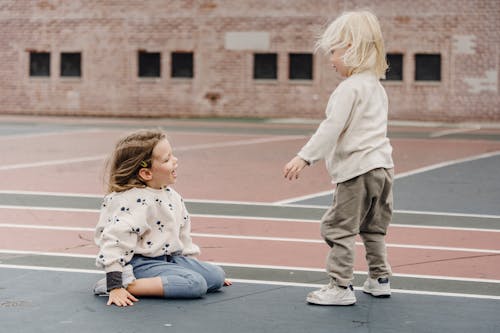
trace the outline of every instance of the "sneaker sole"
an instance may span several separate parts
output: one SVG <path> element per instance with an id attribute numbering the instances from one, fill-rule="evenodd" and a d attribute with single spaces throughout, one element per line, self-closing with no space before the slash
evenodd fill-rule
<path id="1" fill-rule="evenodd" d="M 373 291 L 368 291 L 364 289 L 363 288 L 363 292 L 370 295 L 374 297 L 381 298 L 387 298 L 391 297 L 391 292 L 387 292 L 385 291 L 381 292 Z"/>
<path id="2" fill-rule="evenodd" d="M 353 305 L 356 303 L 356 299 L 352 300 L 345 300 L 344 302 L 340 303 L 334 303 L 324 302 L 307 297 L 306 300 L 308 303 L 318 305 L 325 305 L 330 306 L 328 305 L 335 306 L 348 306 Z"/>

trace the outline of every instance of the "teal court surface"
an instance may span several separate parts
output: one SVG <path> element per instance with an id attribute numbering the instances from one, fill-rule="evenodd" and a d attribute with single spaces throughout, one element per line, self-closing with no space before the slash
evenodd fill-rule
<path id="1" fill-rule="evenodd" d="M 395 273 L 391 280 L 393 295 L 388 299 L 379 299 L 363 294 L 359 288 L 366 277 L 363 247 L 358 241 L 355 268 L 356 305 L 347 307 L 322 307 L 305 304 L 305 294 L 327 283 L 324 265 L 328 248 L 319 237 L 319 220 L 331 201 L 334 190 L 321 162 L 307 169 L 295 183 L 282 178 L 282 168 L 315 131 L 316 123 L 254 120 L 202 120 L 9 117 L 0 118 L 0 290 L 0 318 L 3 332 L 230 332 L 500 332 L 500 149 L 500 127 L 392 124 L 388 133 L 394 148 L 395 172 L 395 213 L 387 238 L 389 259 Z M 107 299 L 91 294 L 92 285 L 104 275 L 93 264 L 97 250 L 92 239 L 103 191 L 103 167 L 116 139 L 133 129 L 159 127 L 166 129 L 179 161 L 177 191 L 184 196 L 193 221 L 193 239 L 203 249 L 200 259 L 220 264 L 235 284 L 198 300 L 168 300 L 143 298 L 131 308 L 106 307 Z"/>

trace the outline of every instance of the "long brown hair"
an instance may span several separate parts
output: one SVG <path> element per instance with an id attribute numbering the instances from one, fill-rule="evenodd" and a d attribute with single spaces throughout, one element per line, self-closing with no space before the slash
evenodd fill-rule
<path id="1" fill-rule="evenodd" d="M 145 184 L 138 175 L 139 170 L 144 167 L 151 167 L 153 150 L 159 141 L 166 138 L 166 133 L 159 129 L 154 130 L 141 130 L 131 133 L 118 141 L 113 154 L 107 165 L 109 171 L 108 185 L 107 193 L 125 191 L 135 187 L 145 187 Z"/>

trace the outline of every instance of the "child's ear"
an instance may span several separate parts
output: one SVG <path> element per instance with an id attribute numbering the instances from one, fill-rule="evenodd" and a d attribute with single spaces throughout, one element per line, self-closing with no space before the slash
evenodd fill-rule
<path id="1" fill-rule="evenodd" d="M 146 168 L 141 168 L 138 173 L 138 176 L 144 181 L 150 181 L 152 178 L 152 173 L 150 169 Z"/>

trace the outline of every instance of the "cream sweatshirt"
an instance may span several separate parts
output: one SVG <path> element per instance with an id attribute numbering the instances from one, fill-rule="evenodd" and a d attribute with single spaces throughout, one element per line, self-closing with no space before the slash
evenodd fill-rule
<path id="1" fill-rule="evenodd" d="M 149 257 L 153 257 L 176 254 L 193 255 L 199 254 L 200 250 L 198 246 L 193 243 L 190 235 L 191 221 L 182 198 L 177 192 L 169 187 L 159 190 L 147 188 L 136 188 L 118 193 L 114 192 L 106 196 L 103 201 L 94 239 L 100 249 L 96 261 L 97 266 L 103 268 L 106 272 L 123 271 L 123 266 L 129 262 L 134 254 L 139 254 Z"/>
<path id="2" fill-rule="evenodd" d="M 333 183 L 338 183 L 346 181 L 376 168 L 393 168 L 392 147 L 387 136 L 388 110 L 388 100 L 385 90 L 376 76 L 369 71 L 352 75 L 339 84 L 330 97 L 326 109 L 326 116 L 314 134 L 297 155 L 303 159 L 311 163 L 324 159 Z"/>

